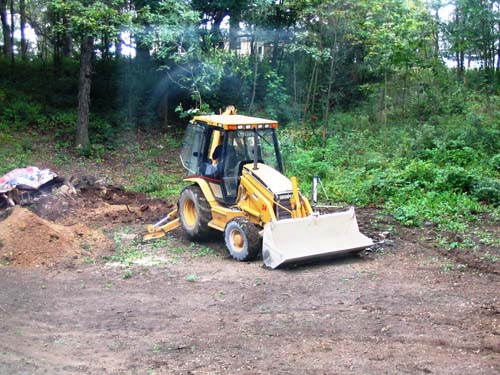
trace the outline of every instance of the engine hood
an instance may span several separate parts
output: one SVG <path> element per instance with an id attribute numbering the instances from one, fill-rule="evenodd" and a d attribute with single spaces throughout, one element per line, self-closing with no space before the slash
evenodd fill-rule
<path id="1" fill-rule="evenodd" d="M 253 168 L 253 164 L 247 164 L 243 167 L 244 171 L 248 173 L 254 177 L 269 190 L 274 194 L 278 194 L 288 193 L 292 192 L 292 185 L 290 180 L 285 176 L 273 168 L 267 165 L 258 162 L 258 167 L 255 171 Z"/>

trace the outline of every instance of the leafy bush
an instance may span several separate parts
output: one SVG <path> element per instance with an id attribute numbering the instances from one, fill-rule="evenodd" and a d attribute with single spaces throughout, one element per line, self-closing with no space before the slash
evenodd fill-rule
<path id="1" fill-rule="evenodd" d="M 462 167 L 453 166 L 443 171 L 444 174 L 440 190 L 444 191 L 447 190 L 458 192 L 471 192 L 474 186 L 478 179 L 471 173 L 467 171 Z"/>
<path id="2" fill-rule="evenodd" d="M 45 128 L 54 130 L 55 138 L 59 147 L 70 147 L 74 144 L 74 140 L 76 135 L 76 131 L 77 113 L 74 111 L 69 111 L 67 112 L 59 112 L 49 117 L 44 126 Z M 113 142 L 115 138 L 115 131 L 111 124 L 105 120 L 95 115 L 91 115 L 89 123 L 89 135 L 91 144 L 104 146 L 105 144 L 109 148 L 113 146 Z M 88 154 L 93 152 L 91 151 L 100 147 L 96 146 L 84 151 L 84 155 Z"/>
<path id="3" fill-rule="evenodd" d="M 42 113 L 41 106 L 37 103 L 30 102 L 24 98 L 20 98 L 4 105 L 2 109 L 0 109 L 0 120 L 5 123 L 11 124 L 12 129 L 19 130 L 25 130 L 28 126 L 38 125 L 44 122 L 45 117 Z"/>
<path id="4" fill-rule="evenodd" d="M 489 163 L 491 167 L 494 171 L 500 172 L 500 153 L 495 155 L 491 158 Z"/>
<path id="5" fill-rule="evenodd" d="M 144 175 L 140 175 L 136 176 L 134 184 L 129 187 L 131 190 L 150 194 L 150 196 L 167 198 L 170 197 L 178 197 L 182 189 L 182 185 L 178 176 L 166 174 L 154 169 L 153 170 L 147 171 L 148 173 Z"/>
<path id="6" fill-rule="evenodd" d="M 484 179 L 481 181 L 476 183 L 473 190 L 472 195 L 480 201 L 488 203 L 494 205 L 500 205 L 500 184 L 499 180 Z"/>
<path id="7" fill-rule="evenodd" d="M 332 116 L 327 133 L 328 138 L 325 151 L 320 148 L 321 138 L 318 130 L 311 130 L 315 124 L 305 127 L 293 126 L 288 128 L 282 137 L 289 173 L 298 175 L 304 180 L 301 185 L 303 193 L 309 190 L 310 176 L 317 175 L 321 177 L 329 197 L 337 204 L 376 205 L 382 207 L 405 225 L 420 225 L 431 223 L 448 230 L 461 231 L 478 213 L 488 209 L 488 205 L 498 205 L 499 200 L 500 142 L 496 112 L 484 107 L 485 97 L 473 97 L 466 101 L 461 98 L 448 98 L 445 94 L 435 90 L 433 108 L 421 118 L 406 112 L 407 123 L 400 123 L 404 112 L 383 126 L 379 126 L 377 117 L 366 117 L 367 111 L 352 111 L 346 114 L 339 112 Z M 416 110 L 415 106 L 406 109 Z"/>

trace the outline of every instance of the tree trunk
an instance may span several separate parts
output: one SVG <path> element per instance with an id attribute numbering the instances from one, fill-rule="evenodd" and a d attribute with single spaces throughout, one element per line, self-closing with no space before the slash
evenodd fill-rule
<path id="1" fill-rule="evenodd" d="M 136 36 L 136 44 L 137 42 L 136 51 L 136 61 L 139 66 L 146 70 L 150 68 L 151 62 L 151 57 L 149 47 L 143 45 L 141 41 Z"/>
<path id="2" fill-rule="evenodd" d="M 256 93 L 257 86 L 258 70 L 258 62 L 259 58 L 258 51 L 258 43 L 256 37 L 252 42 L 251 53 L 252 51 L 251 56 L 253 55 L 254 59 L 254 68 L 253 77 L 252 92 L 251 99 L 248 110 L 249 113 L 252 114 Z"/>
<path id="3" fill-rule="evenodd" d="M 497 43 L 498 43 L 497 51 L 496 52 L 497 56 L 496 67 L 496 75 L 497 81 L 500 80 L 500 35 L 499 35 Z M 500 20 L 498 23 L 498 28 L 500 31 Z"/>
<path id="4" fill-rule="evenodd" d="M 275 29 L 274 34 L 273 46 L 272 55 L 271 65 L 274 70 L 275 70 L 278 64 L 279 49 L 280 35 L 280 31 Z"/>
<path id="5" fill-rule="evenodd" d="M 73 43 L 71 35 L 66 31 L 63 32 L 61 44 L 62 44 L 62 55 L 66 58 L 67 58 L 71 57 L 72 51 L 72 43 Z M 67 30 L 69 27 L 69 23 L 66 17 L 63 17 L 62 23 L 63 21 L 64 29 Z"/>
<path id="6" fill-rule="evenodd" d="M 331 93 L 335 75 L 335 53 L 337 34 L 335 30 L 334 37 L 334 44 L 331 50 L 330 73 L 328 83 L 327 95 L 325 105 L 323 122 L 322 139 L 323 159 L 325 158 L 326 136 L 328 124 L 328 119 L 330 111 L 330 103 Z"/>
<path id="7" fill-rule="evenodd" d="M 11 44 L 10 33 L 10 28 L 8 23 L 7 8 L 7 0 L 0 0 L 0 13 L 2 26 L 3 42 L 3 53 L 6 59 L 10 56 L 12 48 Z"/>
<path id="8" fill-rule="evenodd" d="M 238 40 L 239 36 L 240 26 L 240 19 L 239 15 L 233 14 L 230 17 L 229 23 L 230 27 L 229 32 L 229 50 L 232 51 L 237 51 L 239 46 Z"/>
<path id="9" fill-rule="evenodd" d="M 306 96 L 305 103 L 303 111 L 303 124 L 306 120 L 306 117 L 308 113 L 309 109 L 309 104 L 311 99 L 313 87 L 314 82 L 316 74 L 317 63 L 315 60 L 313 67 L 310 81 Z"/>
<path id="10" fill-rule="evenodd" d="M 440 19 L 439 14 L 440 4 L 437 4 L 435 8 L 435 16 L 434 14 L 435 19 L 435 23 L 434 44 L 434 63 L 438 65 L 439 57 L 439 49 L 440 51 L 439 44 L 439 25 Z"/>
<path id="11" fill-rule="evenodd" d="M 318 65 L 316 68 L 312 89 L 311 100 L 310 112 L 313 116 L 314 115 L 318 89 L 318 82 L 319 78 L 320 68 Z"/>
<path id="12" fill-rule="evenodd" d="M 224 18 L 228 14 L 225 12 L 218 12 L 214 15 L 213 22 L 213 23 L 211 27 L 211 34 L 213 38 L 212 40 L 213 44 L 213 47 L 224 48 L 224 42 L 221 31 L 220 26 Z"/>
<path id="13" fill-rule="evenodd" d="M 26 38 L 25 32 L 26 24 L 26 4 L 25 0 L 19 0 L 20 13 L 21 45 L 21 56 L 23 61 L 27 61 L 28 44 Z"/>
<path id="14" fill-rule="evenodd" d="M 80 73 L 79 78 L 78 107 L 77 128 L 76 143 L 76 147 L 87 148 L 89 145 L 88 125 L 89 121 L 90 95 L 91 86 L 92 60 L 94 38 L 91 36 L 86 36 L 82 38 L 81 45 Z"/>
<path id="15" fill-rule="evenodd" d="M 103 46 L 102 47 L 102 58 L 105 60 L 109 60 L 110 56 L 110 41 L 109 34 L 105 32 L 104 34 L 103 32 L 102 42 Z"/>
<path id="16" fill-rule="evenodd" d="M 164 114 L 164 128 L 166 131 L 169 127 L 169 120 L 168 116 L 169 112 L 168 97 L 168 87 L 165 92 L 163 100 Z"/>
<path id="17" fill-rule="evenodd" d="M 296 55 L 295 53 L 292 55 L 293 59 L 292 64 L 293 72 L 293 103 L 294 115 L 298 115 L 299 117 L 299 122 L 300 120 L 300 111 L 297 110 L 298 105 L 297 100 L 297 80 L 296 61 Z"/>
<path id="18" fill-rule="evenodd" d="M 119 37 L 114 40 L 115 45 L 115 55 L 116 59 L 118 59 L 122 57 L 122 45 L 120 37 Z"/>
<path id="19" fill-rule="evenodd" d="M 10 5 L 10 16 L 11 20 L 10 29 L 10 37 L 11 47 L 10 51 L 11 63 L 13 66 L 15 61 L 14 52 L 14 33 L 15 29 L 14 14 L 14 0 L 11 0 Z"/>

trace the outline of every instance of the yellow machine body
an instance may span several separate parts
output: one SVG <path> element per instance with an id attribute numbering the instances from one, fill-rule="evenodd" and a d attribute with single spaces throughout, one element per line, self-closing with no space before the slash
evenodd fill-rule
<path id="1" fill-rule="evenodd" d="M 273 134 L 278 125 L 276 121 L 238 115 L 231 108 L 221 115 L 195 117 L 192 122 L 200 127 L 198 132 L 186 137 L 185 144 L 189 149 L 180 156 L 189 176 L 183 180 L 201 191 L 200 196 L 193 189 L 180 197 L 178 208 L 157 223 L 149 226 L 145 239 L 159 238 L 179 226 L 188 227 L 188 233 L 197 210 L 202 210 L 204 206 L 211 211 L 202 225 L 225 233 L 226 244 L 231 255 L 238 260 L 249 260 L 255 256 L 255 248 L 251 251 L 250 247 L 260 246 L 259 250 L 266 265 L 274 269 L 283 264 L 300 262 L 348 252 L 355 252 L 373 245 L 372 240 L 359 232 L 353 208 L 345 212 L 322 215 L 314 213 L 308 199 L 301 194 L 295 176 L 290 179 L 281 173 L 281 162 L 277 140 L 266 135 Z M 217 165 L 215 153 L 218 146 L 223 148 L 227 153 L 236 148 L 245 149 L 249 158 L 253 154 L 253 161 L 242 156 L 226 156 L 223 173 L 212 179 L 201 166 L 201 157 L 211 168 Z M 269 165 L 264 159 L 269 154 L 276 165 Z M 179 209 L 184 216 L 183 222 L 179 219 Z M 240 163 L 230 167 L 236 159 Z M 257 244 L 256 232 L 260 238 Z M 194 228 L 201 231 L 207 228 Z M 267 154 L 262 150 L 267 148 Z"/>

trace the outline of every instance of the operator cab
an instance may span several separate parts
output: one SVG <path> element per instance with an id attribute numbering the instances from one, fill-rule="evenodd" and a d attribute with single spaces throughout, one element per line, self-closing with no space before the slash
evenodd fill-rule
<path id="1" fill-rule="evenodd" d="M 189 177 L 201 177 L 208 181 L 216 199 L 226 204 L 231 204 L 236 201 L 240 177 L 244 165 L 253 164 L 253 168 L 258 168 L 258 163 L 262 163 L 282 172 L 282 162 L 275 130 L 277 123 L 273 121 L 237 115 L 196 116 L 187 129 L 181 154 L 181 161 Z"/>

